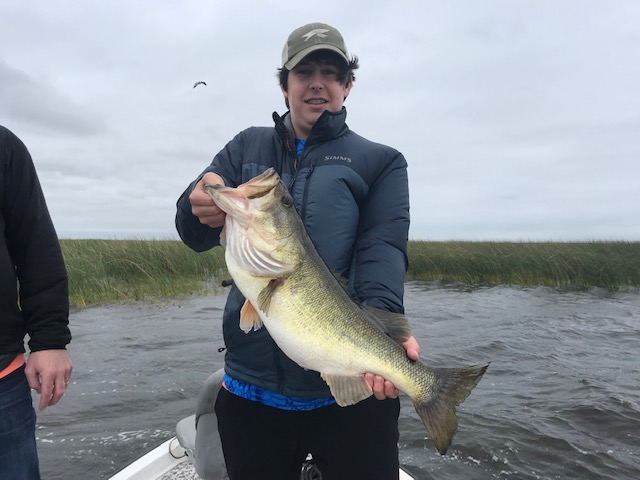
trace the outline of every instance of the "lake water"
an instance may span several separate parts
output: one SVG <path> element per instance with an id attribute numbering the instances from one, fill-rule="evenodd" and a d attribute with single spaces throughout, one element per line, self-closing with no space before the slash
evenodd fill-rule
<path id="1" fill-rule="evenodd" d="M 636 292 L 563 292 L 547 288 L 490 288 L 444 287 L 423 283 L 408 283 L 405 298 L 406 311 L 422 349 L 423 359 L 432 366 L 461 366 L 491 361 L 491 366 L 469 398 L 459 407 L 460 426 L 446 457 L 438 456 L 408 398 L 402 397 L 400 464 L 417 479 L 640 479 L 640 295 Z M 193 413 L 197 394 L 203 381 L 223 364 L 221 321 L 224 295 L 168 300 L 164 302 L 109 305 L 76 312 L 70 317 L 74 339 L 69 348 L 75 365 L 73 379 L 61 403 L 39 414 L 37 435 L 43 479 L 104 479 L 174 434 L 175 422 Z"/>

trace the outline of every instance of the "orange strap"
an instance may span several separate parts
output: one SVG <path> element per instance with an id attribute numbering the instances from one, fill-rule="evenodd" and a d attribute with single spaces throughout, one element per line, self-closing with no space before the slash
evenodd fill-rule
<path id="1" fill-rule="evenodd" d="M 24 354 L 18 354 L 12 362 L 12 363 L 7 366 L 4 370 L 0 371 L 0 379 L 10 374 L 22 366 L 25 362 L 25 358 Z"/>

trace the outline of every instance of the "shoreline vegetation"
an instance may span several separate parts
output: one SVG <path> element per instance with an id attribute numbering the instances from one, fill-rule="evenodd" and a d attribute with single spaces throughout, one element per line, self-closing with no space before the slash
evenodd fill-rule
<path id="1" fill-rule="evenodd" d="M 407 281 L 419 280 L 437 282 L 445 285 L 455 283 L 484 286 L 507 285 L 527 287 L 548 286 L 553 288 L 586 290 L 596 287 L 612 290 L 637 290 L 640 286 L 640 242 L 614 241 L 564 242 L 433 241 L 411 240 L 409 244 L 409 267 L 406 277 Z M 79 308 L 108 303 L 145 300 L 195 294 L 215 294 L 223 292 L 222 281 L 230 278 L 226 269 L 222 247 L 199 253 L 194 252 L 177 240 L 89 240 L 61 239 L 61 244 L 69 276 L 70 301 L 73 308 Z"/>

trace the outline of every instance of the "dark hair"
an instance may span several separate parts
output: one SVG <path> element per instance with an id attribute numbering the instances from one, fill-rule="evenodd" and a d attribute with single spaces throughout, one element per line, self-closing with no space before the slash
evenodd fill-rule
<path id="1" fill-rule="evenodd" d="M 355 56 L 351 56 L 350 60 L 347 64 L 338 54 L 328 50 L 318 50 L 306 56 L 301 62 L 315 61 L 321 63 L 326 63 L 337 66 L 339 70 L 338 75 L 338 81 L 344 85 L 355 81 L 355 76 L 354 71 L 359 68 L 358 58 Z M 281 87 L 286 91 L 288 90 L 288 76 L 289 70 L 284 67 L 278 69 L 276 76 L 277 76 Z"/>

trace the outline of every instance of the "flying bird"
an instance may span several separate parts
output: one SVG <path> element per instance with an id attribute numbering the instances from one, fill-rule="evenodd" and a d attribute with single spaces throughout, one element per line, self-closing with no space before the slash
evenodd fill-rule
<path id="1" fill-rule="evenodd" d="M 195 88 L 199 85 L 201 84 L 206 86 L 207 84 L 203 81 L 199 81 L 194 84 L 193 88 Z"/>

